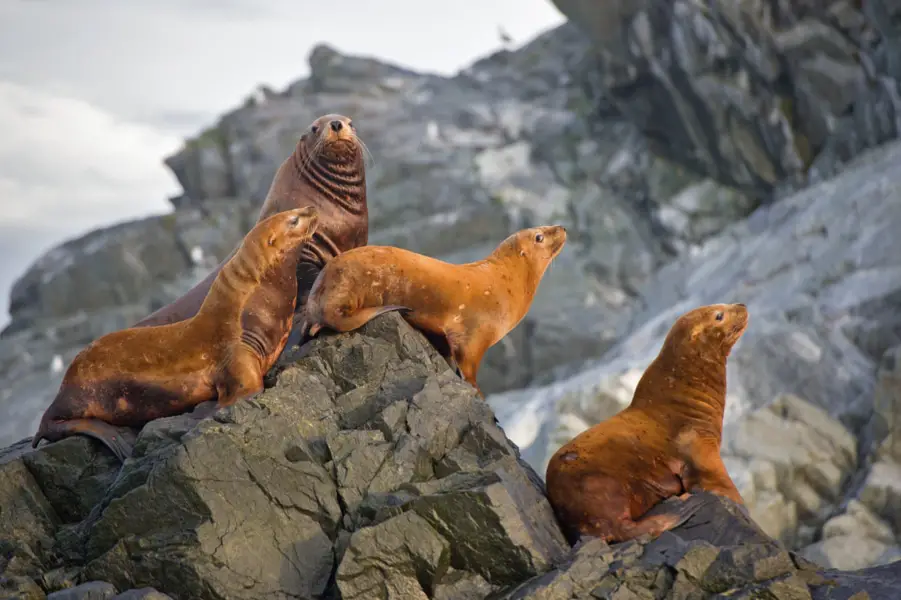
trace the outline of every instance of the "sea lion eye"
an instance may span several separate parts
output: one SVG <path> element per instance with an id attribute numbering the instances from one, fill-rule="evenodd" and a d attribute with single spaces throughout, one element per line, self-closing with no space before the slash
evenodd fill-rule
<path id="1" fill-rule="evenodd" d="M 319 126 L 317 125 L 312 125 L 311 128 L 312 133 L 316 134 L 319 130 Z"/>
<path id="2" fill-rule="evenodd" d="M 715 316 L 716 321 L 722 321 L 724 317 L 724 313 L 722 312 L 718 312 Z"/>
<path id="3" fill-rule="evenodd" d="M 535 236 L 535 240 L 537 243 L 541 243 L 545 237 L 540 233 Z"/>
<path id="4" fill-rule="evenodd" d="M 354 125 L 352 121 L 350 121 L 349 120 L 348 125 L 351 129 L 355 129 Z"/>

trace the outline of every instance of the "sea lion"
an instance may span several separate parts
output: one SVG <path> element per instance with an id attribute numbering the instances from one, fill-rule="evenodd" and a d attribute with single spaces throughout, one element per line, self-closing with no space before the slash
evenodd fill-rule
<path id="1" fill-rule="evenodd" d="M 611 418 L 591 427 L 557 450 L 549 462 L 546 473 L 547 493 L 560 523 L 572 544 L 581 535 L 598 536 L 608 542 L 619 542 L 646 534 L 655 536 L 687 520 L 689 502 L 672 501 L 665 510 L 645 516 L 656 505 L 673 496 L 688 500 L 693 491 L 704 490 L 725 496 L 742 505 L 741 496 L 726 470 L 719 453 L 726 397 L 726 363 L 731 350 L 748 326 L 748 312 L 744 304 L 718 304 L 698 308 L 681 316 L 670 329 L 659 353 L 641 377 L 630 405 Z"/>
<path id="2" fill-rule="evenodd" d="M 319 225 L 313 237 L 304 247 L 298 265 L 298 286 L 297 313 L 302 311 L 310 287 L 319 271 L 330 258 L 342 252 L 368 243 L 368 210 L 363 150 L 365 146 L 357 134 L 352 120 L 342 115 L 330 114 L 317 118 L 299 140 L 294 151 L 281 165 L 276 173 L 258 217 L 257 223 L 276 213 L 309 205 L 319 210 Z M 218 272 L 233 255 L 234 250 L 222 263 L 184 295 L 138 322 L 134 328 L 178 322 L 196 314 Z"/>
<path id="3" fill-rule="evenodd" d="M 301 333 L 307 339 L 316 335 L 322 327 L 344 332 L 356 329 L 380 314 L 395 310 L 402 311 L 406 320 L 433 340 L 441 340 L 444 344 L 436 346 L 456 368 L 458 373 L 484 397 L 477 383 L 477 373 L 484 353 L 517 325 L 527 313 L 545 271 L 564 246 L 567 232 L 563 226 L 544 226 L 522 230 L 508 237 L 485 259 L 462 265 L 452 264 L 399 248 L 379 246 L 367 246 L 346 252 L 331 260 L 321 272 L 311 288 Z"/>
<path id="4" fill-rule="evenodd" d="M 42 438 L 52 442 L 76 433 L 91 436 L 106 444 L 121 461 L 131 455 L 131 447 L 117 427 L 139 427 L 154 419 L 179 414 L 201 403 L 215 399 L 219 408 L 252 396 L 263 389 L 263 377 L 283 349 L 291 327 L 296 299 L 296 264 L 304 246 L 318 226 L 317 208 L 305 207 L 275 214 L 257 224 L 217 275 L 197 314 L 187 319 L 171 324 L 122 330 L 98 338 L 76 356 L 64 376 L 58 394 L 44 414 L 31 446 L 35 448 Z"/>

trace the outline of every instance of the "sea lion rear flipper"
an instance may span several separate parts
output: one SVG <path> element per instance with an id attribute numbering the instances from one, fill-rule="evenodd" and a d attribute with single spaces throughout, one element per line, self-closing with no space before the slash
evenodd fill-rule
<path id="1" fill-rule="evenodd" d="M 684 524 L 703 508 L 711 503 L 711 499 L 708 495 L 688 494 L 684 494 L 680 497 L 671 497 L 658 504 L 642 516 L 640 520 L 659 515 L 666 515 L 675 517 L 677 520 L 670 528 L 675 528 Z"/>
<path id="2" fill-rule="evenodd" d="M 117 427 L 96 419 L 76 419 L 61 421 L 51 421 L 43 430 L 43 437 L 55 441 L 74 434 L 79 434 L 94 438 L 108 447 L 121 462 L 132 456 L 136 435 L 133 429 L 126 427 Z"/>
<path id="3" fill-rule="evenodd" d="M 404 306 L 396 305 L 388 305 L 370 309 L 369 308 L 368 319 L 369 321 L 379 316 L 388 312 L 397 311 L 404 312 L 412 312 L 412 309 Z"/>

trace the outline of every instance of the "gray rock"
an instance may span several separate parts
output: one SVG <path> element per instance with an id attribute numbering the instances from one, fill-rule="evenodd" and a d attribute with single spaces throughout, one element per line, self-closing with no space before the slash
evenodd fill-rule
<path id="1" fill-rule="evenodd" d="M 337 584 L 343 599 L 368 598 L 384 600 L 391 598 L 429 599 L 436 582 L 444 575 L 450 564 L 450 550 L 448 542 L 423 519 L 414 513 L 409 512 L 376 525 L 359 530 L 351 537 L 350 544 L 337 571 Z"/>
<path id="2" fill-rule="evenodd" d="M 21 576 L 12 576 L 0 575 L 0 597 L 4 600 L 43 600 L 47 597 L 44 592 L 38 584 L 30 578 Z"/>
<path id="3" fill-rule="evenodd" d="M 592 40 L 601 58 L 602 104 L 611 103 L 650 139 L 656 152 L 693 170 L 743 190 L 755 197 L 766 198 L 778 189 L 833 175 L 843 163 L 862 151 L 896 137 L 901 131 L 901 104 L 896 59 L 880 65 L 876 55 L 894 56 L 897 32 L 885 2 L 877 2 L 866 11 L 856 3 L 837 0 L 822 3 L 786 2 L 771 6 L 758 2 L 737 3 L 717 0 L 699 2 L 648 0 L 641 2 L 570 0 L 554 0 L 555 5 Z"/>
<path id="4" fill-rule="evenodd" d="M 107 600 L 114 597 L 118 597 L 116 588 L 111 584 L 100 581 L 92 581 L 72 588 L 54 592 L 47 595 L 47 600 Z"/>
<path id="5" fill-rule="evenodd" d="M 153 588 L 146 587 L 138 589 L 130 590 L 115 596 L 111 600 L 172 600 L 171 597 L 158 591 Z"/>
<path id="6" fill-rule="evenodd" d="M 545 570 L 567 550 L 537 476 L 522 462 L 473 388 L 456 377 L 435 350 L 397 315 L 384 315 L 353 334 L 320 336 L 300 353 L 287 354 L 270 378 L 272 386 L 254 400 L 239 403 L 198 422 L 191 414 L 155 420 L 140 431 L 133 457 L 110 475 L 96 443 L 74 437 L 23 455 L 34 466 L 48 498 L 77 507 L 93 500 L 84 520 L 60 533 L 56 551 L 66 561 L 84 562 L 83 577 L 128 589 L 150 581 L 161 592 L 192 598 L 310 597 L 326 593 L 337 567 L 344 595 L 364 597 L 383 583 L 372 583 L 370 556 L 382 561 L 380 545 L 426 528 L 435 530 L 421 550 L 410 549 L 409 561 L 398 554 L 388 587 L 403 595 L 426 580 L 422 564 L 432 564 L 426 591 L 494 588 Z M 70 479 L 90 466 L 100 477 Z M 461 510 L 471 515 L 465 522 L 453 517 Z M 442 577 L 452 564 L 455 572 L 447 582 Z M 415 565 L 414 575 L 407 578 L 406 564 Z"/>
<path id="7" fill-rule="evenodd" d="M 830 515 L 832 508 L 840 501 L 857 466 L 857 440 L 842 424 L 828 416 L 826 412 L 795 396 L 783 395 L 765 407 L 747 415 L 725 434 L 723 453 L 728 465 L 737 476 L 739 489 L 749 506 L 752 514 L 768 534 L 795 546 L 804 545 L 809 540 L 800 539 L 796 530 L 799 522 L 816 530 Z M 796 522 L 783 523 L 781 519 L 771 520 L 764 513 L 773 505 L 790 508 Z M 758 497 L 764 501 L 758 511 Z"/>
<path id="8" fill-rule="evenodd" d="M 686 524 L 652 540 L 647 537 L 612 546 L 586 538 L 574 551 L 566 544 L 536 473 L 522 460 L 474 389 L 457 377 L 429 343 L 396 313 L 384 315 L 351 334 L 327 334 L 282 357 L 262 394 L 198 420 L 190 414 L 156 420 L 140 430 L 133 457 L 121 465 L 108 465 L 106 450 L 95 442 L 73 437 L 32 451 L 25 441 L 0 452 L 1 539 L 5 540 L 0 586 L 7 598 L 45 598 L 43 588 L 60 598 L 290 598 L 305 597 L 469 599 L 498 598 L 700 598 L 709 596 L 810 598 L 827 581 L 855 593 L 901 582 L 881 572 L 827 572 L 791 553 L 747 516 L 745 509 L 710 494 L 698 494 L 699 509 Z M 818 458 L 810 472 L 822 474 L 834 455 L 813 453 L 824 448 L 847 454 L 846 431 L 800 400 L 787 398 L 770 407 L 820 433 L 825 443 L 818 447 L 798 428 L 798 447 L 788 453 Z M 875 482 L 864 488 L 859 505 L 849 505 L 848 519 L 834 518 L 829 529 L 838 540 L 848 529 L 889 538 L 893 532 L 864 510 L 865 503 L 892 506 L 891 494 Z M 62 526 L 51 503 L 71 504 L 67 519 L 82 519 Z"/>
<path id="9" fill-rule="evenodd" d="M 29 441 L 26 440 L 0 453 L 0 573 L 9 576 L 21 576 L 32 573 L 40 573 L 50 560 L 54 536 L 60 520 L 22 458 Z"/>
<path id="10" fill-rule="evenodd" d="M 815 599 L 850 598 L 851 593 L 867 593 L 869 598 L 893 598 L 891 587 L 901 574 L 898 569 L 891 570 L 881 567 L 852 572 L 826 571 L 793 555 L 778 543 L 771 540 L 735 505 L 726 500 L 704 493 L 705 507 L 683 525 L 649 542 L 637 540 L 609 546 L 596 539 L 585 539 L 574 551 L 567 561 L 542 576 L 534 578 L 496 596 L 506 600 L 521 599 L 560 600 L 597 598 L 655 600 L 666 598 L 758 598 Z"/>
<path id="11" fill-rule="evenodd" d="M 879 445 L 878 452 L 879 456 L 888 460 L 901 461 L 901 345 L 887 351 L 883 357 L 878 374 L 874 399 L 874 413 L 871 423 L 871 432 L 874 438 L 873 443 Z"/>
<path id="12" fill-rule="evenodd" d="M 86 437 L 72 437 L 23 455 L 23 461 L 38 483 L 43 493 L 63 523 L 76 523 L 85 518 L 93 507 L 100 502 L 119 471 L 119 461 L 97 441 Z"/>

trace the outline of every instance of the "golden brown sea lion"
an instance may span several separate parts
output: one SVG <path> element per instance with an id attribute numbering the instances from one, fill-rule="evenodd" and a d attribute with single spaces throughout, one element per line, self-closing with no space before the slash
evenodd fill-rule
<path id="1" fill-rule="evenodd" d="M 104 442 L 122 461 L 131 454 L 130 445 L 115 427 L 138 427 L 154 419 L 179 414 L 205 401 L 217 399 L 219 407 L 231 405 L 263 390 L 263 377 L 283 349 L 291 328 L 296 298 L 296 268 L 300 252 L 317 227 L 317 210 L 311 206 L 275 214 L 255 226 L 216 277 L 197 314 L 178 323 L 122 330 L 100 337 L 80 352 L 68 368 L 57 395 L 44 414 L 31 446 L 35 448 L 41 439 L 55 441 L 73 434 L 84 434 Z"/>
<path id="2" fill-rule="evenodd" d="M 687 516 L 676 506 L 653 516 L 641 517 L 661 501 L 674 496 L 686 499 L 691 492 L 703 490 L 723 495 L 742 505 L 743 501 L 719 456 L 726 396 L 726 365 L 731 349 L 747 328 L 748 312 L 744 304 L 718 304 L 698 308 L 681 316 L 671 328 L 658 355 L 640 379 L 630 406 L 611 418 L 588 429 L 560 448 L 550 460 L 546 471 L 547 493 L 560 523 L 572 543 L 580 535 L 598 536 L 609 542 L 623 541 L 645 534 L 658 535 L 682 522 Z"/>
<path id="3" fill-rule="evenodd" d="M 527 313 L 546 269 L 566 243 L 566 230 L 561 226 L 546 226 L 522 230 L 508 237 L 485 259 L 462 265 L 451 264 L 426 256 L 394 247 L 368 246 L 345 252 L 328 263 L 315 281 L 309 295 L 304 333 L 314 337 L 323 326 L 344 332 L 356 329 L 380 314 L 394 310 L 401 310 L 405 319 L 416 328 L 445 340 L 449 357 L 456 365 L 460 374 L 482 394 L 477 384 L 477 373 L 484 353 L 517 325 Z"/>

